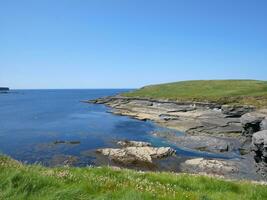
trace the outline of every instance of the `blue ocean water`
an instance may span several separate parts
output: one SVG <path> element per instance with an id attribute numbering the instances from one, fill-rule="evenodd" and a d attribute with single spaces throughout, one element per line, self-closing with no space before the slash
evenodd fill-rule
<path id="1" fill-rule="evenodd" d="M 47 165 L 52 165 L 56 158 L 60 160 L 58 156 L 75 156 L 79 158 L 77 165 L 82 166 L 94 164 L 94 158 L 87 155 L 84 153 L 98 148 L 115 146 L 116 141 L 124 139 L 146 141 L 151 142 L 155 145 L 169 145 L 166 141 L 152 135 L 153 132 L 162 129 L 162 128 L 149 121 L 146 122 L 137 120 L 124 116 L 118 116 L 111 114 L 106 106 L 84 103 L 80 100 L 94 99 L 105 96 L 114 95 L 128 90 L 101 89 L 79 90 L 15 90 L 6 94 L 0 94 L 0 153 L 6 154 L 14 158 L 25 162 L 32 163 L 38 162 Z M 212 157 L 214 155 L 187 150 L 175 147 L 178 153 L 183 156 L 201 156 Z M 80 141 L 80 144 L 54 144 L 55 141 Z"/>

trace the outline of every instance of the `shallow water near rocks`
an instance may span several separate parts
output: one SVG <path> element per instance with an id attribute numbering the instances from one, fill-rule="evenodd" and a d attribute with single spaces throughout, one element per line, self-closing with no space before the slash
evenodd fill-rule
<path id="1" fill-rule="evenodd" d="M 233 158 L 222 154 L 214 154 L 186 149 L 180 148 L 167 142 L 162 138 L 154 136 L 152 132 L 159 131 L 166 131 L 165 128 L 160 127 L 149 121 L 140 121 L 124 116 L 116 116 L 109 112 L 109 108 L 103 105 L 99 105 L 82 103 L 81 100 L 95 99 L 96 98 L 117 94 L 128 90 L 108 90 L 101 90 L 17 90 L 4 94 L 0 94 L 0 152 L 18 160 L 29 163 L 40 163 L 47 166 L 53 166 L 63 164 L 70 164 L 76 166 L 81 166 L 107 164 L 107 161 L 99 161 L 99 158 L 93 153 L 96 148 L 115 147 L 118 140 L 135 140 L 151 142 L 155 146 L 170 146 L 176 149 L 177 153 L 177 163 L 187 157 Z M 169 170 L 176 170 L 177 165 L 169 163 L 175 163 L 174 158 L 162 160 L 163 166 L 167 165 Z M 176 134 L 182 134 L 177 131 Z M 167 131 L 175 131 L 167 129 Z"/>

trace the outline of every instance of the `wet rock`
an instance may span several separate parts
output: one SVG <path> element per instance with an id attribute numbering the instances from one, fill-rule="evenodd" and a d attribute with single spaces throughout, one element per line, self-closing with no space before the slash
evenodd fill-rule
<path id="1" fill-rule="evenodd" d="M 261 130 L 261 124 L 264 119 L 265 119 L 266 115 L 265 115 L 261 113 L 255 112 L 251 112 L 253 113 L 249 113 L 242 115 L 242 116 L 240 120 L 243 127 L 243 135 L 250 137 L 255 133 Z"/>
<path id="2" fill-rule="evenodd" d="M 225 139 L 208 136 L 180 136 L 182 137 L 177 137 L 176 142 L 178 144 L 185 147 L 199 150 L 211 152 L 226 152 L 230 151 L 234 148 L 234 144 L 229 141 Z"/>
<path id="3" fill-rule="evenodd" d="M 54 144 L 56 145 L 57 144 L 64 144 L 66 142 L 62 140 L 57 140 L 52 143 Z"/>
<path id="4" fill-rule="evenodd" d="M 221 108 L 222 113 L 226 115 L 226 117 L 240 117 L 245 114 L 251 112 L 255 110 L 255 107 L 251 106 L 246 106 L 230 105 L 223 105 Z"/>
<path id="5" fill-rule="evenodd" d="M 192 172 L 204 172 L 210 174 L 215 174 L 222 175 L 230 173 L 235 173 L 239 171 L 238 167 L 232 162 L 230 161 L 219 160 L 213 159 L 195 158 L 196 159 L 191 159 L 186 161 L 183 165 L 188 170 Z"/>
<path id="6" fill-rule="evenodd" d="M 61 140 L 57 140 L 52 143 L 56 145 L 59 144 L 74 144 L 72 145 L 76 144 L 80 144 L 80 141 L 67 141 Z"/>
<path id="7" fill-rule="evenodd" d="M 130 141 L 126 140 L 124 141 L 118 141 L 117 144 L 123 147 L 146 147 L 151 146 L 151 143 L 139 141 Z"/>
<path id="8" fill-rule="evenodd" d="M 205 135 L 178 135 L 174 132 L 166 132 L 158 131 L 153 133 L 155 135 L 161 137 L 163 137 L 169 141 L 179 146 L 187 148 L 194 149 L 202 151 L 212 152 L 215 153 L 232 152 L 232 153 L 239 148 L 240 144 L 239 140 L 234 138 L 226 138 L 216 137 Z"/>
<path id="9" fill-rule="evenodd" d="M 157 158 L 162 158 L 170 156 L 174 154 L 175 152 L 176 151 L 169 147 L 159 147 L 159 148 L 147 146 L 141 146 L 145 144 L 137 144 L 134 142 L 135 145 L 142 145 L 140 146 L 132 146 L 124 147 L 120 149 L 116 148 L 110 148 L 98 149 L 97 152 L 109 157 L 111 159 L 118 162 L 125 164 L 141 162 L 148 163 L 152 163 L 152 159 Z"/>
<path id="10" fill-rule="evenodd" d="M 72 166 L 76 164 L 78 160 L 78 157 L 69 155 L 63 155 L 60 154 L 53 156 L 51 160 L 50 161 L 50 165 L 53 166 Z"/>

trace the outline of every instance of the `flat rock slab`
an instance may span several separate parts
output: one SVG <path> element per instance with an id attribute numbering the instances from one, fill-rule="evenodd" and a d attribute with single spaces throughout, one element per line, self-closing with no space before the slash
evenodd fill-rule
<path id="1" fill-rule="evenodd" d="M 251 112 L 255 110 L 255 107 L 251 106 L 246 106 L 230 105 L 223 105 L 221 108 L 223 114 L 227 115 L 227 117 L 240 117 L 245 114 Z"/>
<path id="2" fill-rule="evenodd" d="M 203 172 L 207 173 L 214 174 L 222 175 L 230 173 L 235 173 L 239 171 L 238 166 L 236 166 L 233 162 L 229 161 L 219 160 L 213 159 L 195 158 L 196 159 L 192 159 L 188 160 L 183 164 L 185 168 L 191 168 L 191 170 L 193 169 L 197 172 Z"/>
<path id="3" fill-rule="evenodd" d="M 170 132 L 155 132 L 154 135 L 161 137 L 163 137 L 179 146 L 185 147 L 187 148 L 216 153 L 231 152 L 238 149 L 240 145 L 239 140 L 237 139 L 224 138 L 205 135 L 192 135 L 178 136 L 174 133 Z"/>

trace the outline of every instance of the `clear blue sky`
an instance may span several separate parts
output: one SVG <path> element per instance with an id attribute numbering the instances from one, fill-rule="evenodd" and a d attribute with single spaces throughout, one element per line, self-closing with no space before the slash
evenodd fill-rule
<path id="1" fill-rule="evenodd" d="M 12 88 L 134 88 L 149 84 L 183 80 L 202 79 L 267 79 L 267 0 L 261 0 L 31 0 L 0 0 L 0 86 L 8 86 Z"/>

